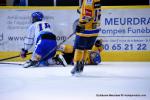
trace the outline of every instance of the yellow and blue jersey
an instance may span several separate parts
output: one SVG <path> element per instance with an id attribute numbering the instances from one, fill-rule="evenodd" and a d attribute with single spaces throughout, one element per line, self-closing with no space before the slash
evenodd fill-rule
<path id="1" fill-rule="evenodd" d="M 74 47 L 71 45 L 67 44 L 63 46 L 63 49 L 59 50 L 57 50 L 56 55 L 62 54 L 68 64 L 69 64 L 73 63 L 73 59 L 75 51 L 74 53 Z M 100 53 L 103 51 L 103 47 L 102 46 L 96 47 L 94 44 L 92 48 L 92 49 L 87 51 L 86 53 L 87 57 L 85 60 L 85 63 L 88 64 L 92 64 L 90 54 L 92 52 L 98 52 L 100 57 Z"/>
<path id="2" fill-rule="evenodd" d="M 78 33 L 76 34 L 83 37 L 87 37 L 98 36 L 99 30 L 98 28 L 100 24 L 101 10 L 100 5 L 101 7 L 100 2 L 100 0 L 83 0 L 82 6 L 81 7 L 81 11 L 80 15 L 79 22 L 83 27 L 84 25 L 85 31 Z"/>

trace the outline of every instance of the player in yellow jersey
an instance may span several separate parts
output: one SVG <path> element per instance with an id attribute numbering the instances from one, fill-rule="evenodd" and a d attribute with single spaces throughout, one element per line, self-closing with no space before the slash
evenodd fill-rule
<path id="1" fill-rule="evenodd" d="M 73 74 L 77 73 L 81 73 L 83 71 L 85 60 L 87 57 L 87 53 L 88 51 L 86 50 L 91 50 L 94 43 L 98 35 L 99 31 L 100 22 L 100 18 L 101 14 L 100 15 L 101 9 L 100 0 L 83 0 L 83 1 L 80 11 L 80 15 L 79 22 L 76 28 L 76 35 L 74 47 L 75 47 L 74 62 L 74 67 L 71 72 Z"/>
<path id="2" fill-rule="evenodd" d="M 69 44 L 65 44 L 67 45 L 61 45 L 58 49 L 56 53 L 55 57 L 53 57 L 53 59 L 56 64 L 65 66 L 69 64 L 73 64 L 74 52 L 75 54 L 74 50 L 75 51 L 73 46 Z M 101 63 L 101 55 L 100 55 L 103 50 L 102 40 L 98 40 L 100 39 L 96 40 L 96 41 L 91 50 L 87 50 L 89 51 L 85 53 L 87 53 L 87 58 L 85 60 L 85 64 L 88 65 L 99 65 L 97 64 Z"/>

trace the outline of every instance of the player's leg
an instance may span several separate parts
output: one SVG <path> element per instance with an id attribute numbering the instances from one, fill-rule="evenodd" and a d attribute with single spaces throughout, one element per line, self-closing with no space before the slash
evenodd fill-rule
<path id="1" fill-rule="evenodd" d="M 70 56 L 70 54 L 71 56 L 74 51 L 74 49 L 72 45 L 66 44 L 67 45 L 62 45 L 59 47 L 58 47 L 55 57 L 52 58 L 54 62 L 58 65 L 63 65 L 64 67 L 71 63 L 71 60 L 69 60 L 73 58 L 68 59 Z"/>
<path id="2" fill-rule="evenodd" d="M 95 41 L 97 37 L 88 37 L 87 40 L 86 44 L 87 42 L 86 46 L 86 50 L 84 52 L 84 60 L 86 64 L 89 64 L 90 62 L 90 57 L 89 59 L 90 55 L 89 50 L 92 50 L 92 48 L 94 45 Z"/>
<path id="3" fill-rule="evenodd" d="M 27 65 L 23 67 L 35 66 L 39 66 L 41 64 L 45 64 L 47 67 L 48 63 L 47 64 L 48 60 L 48 59 L 52 58 L 55 54 L 56 52 L 57 51 L 53 49 L 57 46 L 57 44 L 55 40 L 49 40 L 46 39 L 42 40 L 38 42 L 34 51 L 32 57 L 30 61 L 30 63 L 26 64 Z M 32 62 L 36 62 L 37 63 L 32 63 Z M 50 44 L 52 45 L 49 45 Z"/>
<path id="4" fill-rule="evenodd" d="M 56 48 L 57 44 L 55 40 L 50 40 L 44 39 L 40 46 L 38 47 L 41 49 L 38 50 L 37 48 L 36 53 L 42 56 L 41 57 L 39 64 L 40 62 L 41 66 L 43 63 L 44 66 L 48 66 L 49 64 L 48 60 L 51 59 L 53 58 L 51 57 L 54 57 L 56 53 L 56 49 L 53 48 Z"/>
<path id="5" fill-rule="evenodd" d="M 27 68 L 31 66 L 38 66 L 38 62 L 41 58 L 41 55 L 37 54 L 36 50 L 38 49 L 39 50 L 40 49 L 39 46 L 41 44 L 41 40 L 39 41 L 38 42 L 35 46 L 35 48 L 32 55 L 31 59 L 25 62 L 24 66 L 23 64 L 24 68 Z"/>
<path id="6" fill-rule="evenodd" d="M 22 65 L 25 67 L 23 68 L 27 68 L 31 66 L 37 66 L 38 64 L 38 60 L 36 60 L 41 58 L 41 56 L 35 53 L 35 50 L 32 55 L 31 59 L 30 59 L 24 63 L 26 64 Z"/>
<path id="7" fill-rule="evenodd" d="M 87 54 L 87 50 L 90 50 L 94 44 L 94 43 L 96 39 L 96 37 L 83 37 L 77 36 L 76 38 L 75 45 L 76 51 L 75 49 L 74 62 L 74 69 L 70 72 L 73 74 L 77 72 L 78 73 L 79 71 L 79 73 L 83 71 L 84 67 L 84 63 L 88 55 Z"/>
<path id="8" fill-rule="evenodd" d="M 73 53 L 74 49 L 72 45 L 68 44 L 64 44 L 66 45 L 60 45 L 57 50 L 58 51 L 65 53 Z"/>
<path id="9" fill-rule="evenodd" d="M 85 47 L 84 47 L 86 43 L 85 38 L 83 37 L 81 37 L 77 35 L 76 38 L 74 46 L 75 50 L 74 59 L 74 67 L 71 72 L 73 74 L 82 72 L 81 68 L 82 70 L 84 66 L 83 55 L 84 57 L 84 51 Z"/>
<path id="10" fill-rule="evenodd" d="M 64 67 L 68 65 L 67 64 L 66 60 L 63 55 L 64 54 L 56 54 L 52 59 L 55 64 L 59 65 L 63 65 Z"/>
<path id="11" fill-rule="evenodd" d="M 77 50 L 75 50 L 74 59 L 74 67 L 71 72 L 73 74 L 82 72 L 81 71 L 81 70 L 84 66 L 83 58 L 84 52 L 84 50 L 75 49 Z"/>
<path id="12" fill-rule="evenodd" d="M 85 41 L 86 41 L 84 53 L 83 59 L 84 63 L 85 64 L 88 58 L 89 54 L 88 55 L 88 50 L 91 50 L 93 45 L 94 45 L 94 43 L 97 37 L 87 37 Z M 84 67 L 84 65 L 81 69 L 81 73 L 83 71 Z"/>

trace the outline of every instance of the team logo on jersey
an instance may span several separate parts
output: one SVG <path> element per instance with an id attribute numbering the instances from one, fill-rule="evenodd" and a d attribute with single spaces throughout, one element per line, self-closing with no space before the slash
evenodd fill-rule
<path id="1" fill-rule="evenodd" d="M 85 15 L 88 16 L 92 16 L 92 10 L 86 9 L 85 10 Z"/>

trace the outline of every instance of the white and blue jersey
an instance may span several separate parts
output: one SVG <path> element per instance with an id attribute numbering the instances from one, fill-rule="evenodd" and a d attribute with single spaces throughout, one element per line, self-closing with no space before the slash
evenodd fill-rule
<path id="1" fill-rule="evenodd" d="M 56 37 L 53 33 L 53 29 L 52 31 L 50 24 L 46 23 L 48 22 L 43 21 L 39 21 L 34 23 L 29 27 L 28 31 L 28 35 L 25 37 L 24 48 L 25 50 L 29 50 L 34 44 L 35 46 L 34 51 L 31 59 L 35 59 L 34 55 L 35 57 L 35 53 L 36 54 L 40 55 L 42 58 L 43 59 L 48 59 L 54 56 L 56 51 L 57 50 L 51 50 L 54 49 L 57 45 L 56 41 Z M 50 52 L 51 51 L 53 52 Z"/>

